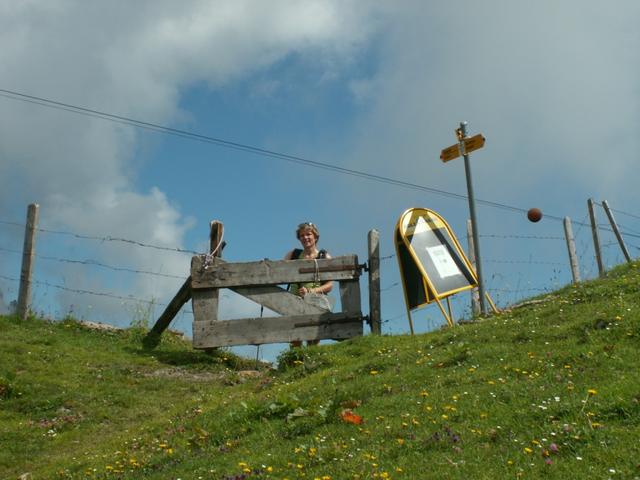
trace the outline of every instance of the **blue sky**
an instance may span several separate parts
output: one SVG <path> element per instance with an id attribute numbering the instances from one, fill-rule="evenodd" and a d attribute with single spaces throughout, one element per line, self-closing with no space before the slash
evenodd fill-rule
<path id="1" fill-rule="evenodd" d="M 143 1 L 127 4 L 58 1 L 19 3 L 0 0 L 0 89 L 23 93 L 465 195 L 463 161 L 439 162 L 439 150 L 455 142 L 454 130 L 462 120 L 469 121 L 469 134 L 484 133 L 488 144 L 471 156 L 477 198 L 524 209 L 536 206 L 552 216 L 587 222 L 586 198 L 609 201 L 626 232 L 632 255 L 637 256 L 640 230 L 637 189 L 640 115 L 640 69 L 637 65 L 639 4 L 630 0 L 607 4 L 595 1 L 477 2 L 270 1 Z M 226 258 L 234 262 L 281 257 L 296 244 L 293 231 L 299 222 L 310 220 L 321 226 L 321 245 L 335 255 L 354 253 L 365 259 L 367 230 L 380 230 L 382 256 L 393 255 L 392 231 L 401 212 L 413 206 L 430 208 L 445 216 L 465 246 L 466 201 L 415 189 L 409 189 L 180 138 L 20 101 L 20 96 L 3 95 L 0 104 L 0 221 L 23 223 L 28 202 L 41 204 L 41 227 L 99 237 L 118 237 L 195 251 L 205 250 L 209 219 L 219 219 L 226 225 Z M 484 275 L 493 296 L 503 305 L 571 280 L 561 223 L 548 217 L 534 226 L 519 211 L 478 205 Z M 57 319 L 70 311 L 86 319 L 124 325 L 145 312 L 146 304 L 112 298 L 119 296 L 168 302 L 182 280 L 39 258 L 36 263 L 35 309 Z M 187 276 L 190 255 L 41 232 L 38 239 L 39 256 L 87 260 L 134 270 Z M 0 225 L 0 278 L 3 308 L 16 297 L 20 258 L 23 230 L 6 223 Z M 387 258 L 382 271 L 384 332 L 405 333 L 408 329 L 395 258 Z M 574 224 L 585 278 L 596 274 L 589 228 Z M 259 314 L 258 307 L 226 293 L 222 315 L 231 319 Z M 440 326 L 445 322 L 431 306 L 413 316 L 419 332 Z M 603 232 L 607 264 L 620 263 L 621 256 L 610 233 Z M 175 325 L 190 333 L 190 314 L 179 316 Z M 467 307 L 468 296 L 460 296 L 455 305 L 460 315 Z M 111 297 L 77 293 L 78 289 L 110 293 Z M 278 346 L 262 350 L 267 359 L 276 355 Z M 163 309 L 156 304 L 151 318 Z"/>

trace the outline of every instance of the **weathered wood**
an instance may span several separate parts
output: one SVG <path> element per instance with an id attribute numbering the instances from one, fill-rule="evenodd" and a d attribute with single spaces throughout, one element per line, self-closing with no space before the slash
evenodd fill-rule
<path id="1" fill-rule="evenodd" d="M 598 227 L 596 217 L 593 198 L 588 200 L 588 207 L 590 220 L 591 224 L 594 247 L 598 269 L 600 278 L 606 274 L 602 258 L 601 250 Z"/>
<path id="2" fill-rule="evenodd" d="M 277 286 L 260 286 L 256 287 L 231 287 L 231 290 L 282 315 L 298 315 L 324 313 L 326 310 L 305 302 L 302 298 L 289 292 L 282 288 Z"/>
<path id="3" fill-rule="evenodd" d="M 192 289 L 192 306 L 194 319 L 212 321 L 218 321 L 219 289 L 215 288 L 213 289 L 202 289 L 196 290 Z"/>
<path id="4" fill-rule="evenodd" d="M 369 293 L 369 318 L 372 334 L 381 334 L 381 306 L 380 283 L 380 264 L 379 241 L 379 232 L 374 229 L 368 232 L 368 239 Z"/>
<path id="5" fill-rule="evenodd" d="M 475 249 L 473 237 L 473 226 L 472 222 L 468 218 L 467 223 L 467 236 L 468 248 L 469 260 L 475 272 L 476 266 Z M 476 286 L 476 288 L 471 289 L 471 309 L 473 315 L 479 315 L 481 312 L 479 297 L 479 290 Z"/>
<path id="6" fill-rule="evenodd" d="M 148 333 L 143 340 L 144 347 L 152 348 L 158 345 L 161 335 L 168 327 L 183 305 L 191 299 L 191 277 L 188 277 L 172 300 L 167 306 L 152 328 Z"/>
<path id="7" fill-rule="evenodd" d="M 603 200 L 602 204 L 605 211 L 607 215 L 617 240 L 625 258 L 628 263 L 632 263 L 632 259 L 622 237 L 621 233 L 614 218 L 613 214 L 606 200 Z"/>
<path id="8" fill-rule="evenodd" d="M 303 341 L 327 339 L 346 339 L 362 335 L 363 331 L 361 316 L 345 313 L 327 313 L 322 314 L 281 317 L 257 318 L 249 318 L 234 320 L 204 322 L 198 321 L 193 323 L 193 347 L 199 349 L 238 345 L 259 345 L 271 343 L 287 343 L 297 341 Z"/>
<path id="9" fill-rule="evenodd" d="M 361 309 L 360 286 L 358 280 L 353 280 L 349 281 L 339 281 L 339 287 L 342 309 L 343 312 L 356 313 L 361 315 Z"/>
<path id="10" fill-rule="evenodd" d="M 570 217 L 565 217 L 563 222 L 571 269 L 572 273 L 573 283 L 578 283 L 581 281 L 579 267 L 578 258 L 576 253 L 575 242 Z"/>
<path id="11" fill-rule="evenodd" d="M 210 222 L 210 241 L 209 252 L 211 256 L 218 257 L 222 257 L 222 251 L 226 244 L 223 240 L 224 231 L 224 227 L 221 221 L 214 220 Z"/>
<path id="12" fill-rule="evenodd" d="M 355 254 L 328 259 L 308 260 L 264 260 L 255 262 L 233 263 L 226 263 L 216 258 L 207 259 L 203 256 L 195 256 L 192 260 L 192 268 L 191 272 L 193 289 L 212 288 L 226 288 L 240 286 L 273 285 L 291 283 L 300 283 L 316 281 L 322 282 L 330 280 L 348 280 L 360 278 L 360 270 Z M 300 269 L 309 269 L 313 269 L 307 273 L 300 273 Z M 321 271 L 329 267 L 332 271 Z M 349 265 L 350 269 L 342 269 Z M 317 262 L 318 272 L 315 268 Z"/>
<path id="13" fill-rule="evenodd" d="M 148 348 L 153 348 L 159 344 L 161 334 L 166 330 L 181 308 L 185 303 L 192 299 L 191 276 L 189 276 L 180 288 L 178 292 L 167 306 L 152 328 L 148 333 L 143 340 L 143 345 Z M 210 221 L 210 257 L 220 257 L 223 247 L 224 249 L 223 234 L 224 228 L 222 223 L 218 221 Z M 201 310 L 207 307 L 206 303 L 211 294 L 209 294 L 199 297 L 198 303 Z M 217 311 L 217 295 L 214 295 Z M 204 307 L 202 305 L 204 301 Z"/>
<path id="14" fill-rule="evenodd" d="M 30 204 L 28 207 L 23 248 L 23 254 L 17 308 L 17 313 L 19 318 L 26 320 L 30 310 L 31 300 L 31 293 L 33 266 L 35 255 L 35 248 L 36 238 L 35 234 L 39 217 L 39 204 Z"/>

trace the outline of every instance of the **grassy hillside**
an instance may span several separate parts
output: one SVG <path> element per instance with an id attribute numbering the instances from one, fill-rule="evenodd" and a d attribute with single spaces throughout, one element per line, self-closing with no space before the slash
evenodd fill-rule
<path id="1" fill-rule="evenodd" d="M 256 364 L 221 351 L 211 356 L 194 350 L 181 339 L 167 334 L 156 351 L 145 351 L 141 346 L 141 330 L 114 332 L 88 329 L 71 320 L 56 323 L 0 317 L 0 478 L 73 479 L 377 479 L 640 478 L 640 264 L 615 269 L 606 279 L 569 287 L 500 316 L 424 335 L 365 337 L 338 344 L 286 352 L 277 370 L 250 371 Z"/>

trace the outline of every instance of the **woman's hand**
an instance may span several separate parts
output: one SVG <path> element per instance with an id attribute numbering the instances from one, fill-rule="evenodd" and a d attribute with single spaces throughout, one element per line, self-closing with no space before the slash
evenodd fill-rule
<path id="1" fill-rule="evenodd" d="M 299 288 L 298 292 L 301 297 L 304 297 L 307 293 L 311 293 L 313 289 L 309 289 L 305 287 L 300 287 L 302 288 Z"/>

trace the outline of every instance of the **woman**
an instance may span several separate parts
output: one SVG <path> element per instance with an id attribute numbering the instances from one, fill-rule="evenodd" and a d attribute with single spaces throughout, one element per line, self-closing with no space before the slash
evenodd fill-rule
<path id="1" fill-rule="evenodd" d="M 319 238 L 319 231 L 313 223 L 307 222 L 299 224 L 296 232 L 296 236 L 304 249 L 294 249 L 287 253 L 284 260 L 307 259 L 332 258 L 325 250 L 318 250 L 317 245 Z M 292 284 L 289 290 L 293 293 L 303 297 L 308 293 L 325 294 L 329 293 L 332 289 L 332 281 L 328 281 L 323 283 L 315 282 L 309 282 L 302 284 Z"/>
<path id="2" fill-rule="evenodd" d="M 294 249 L 287 253 L 284 259 L 286 260 L 331 258 L 329 254 L 324 250 L 318 250 L 317 245 L 319 238 L 319 231 L 313 223 L 306 222 L 299 225 L 296 231 L 296 237 L 301 242 L 302 249 Z M 309 301 L 311 296 L 325 295 L 332 290 L 333 281 L 327 281 L 325 282 L 308 282 L 301 284 L 291 284 L 289 288 L 291 292 L 303 298 L 307 297 Z M 327 302 L 320 302 L 330 310 L 330 304 L 327 298 L 322 298 Z M 291 343 L 292 346 L 297 347 L 303 345 L 299 340 Z M 307 341 L 307 345 L 317 345 L 319 341 Z"/>

